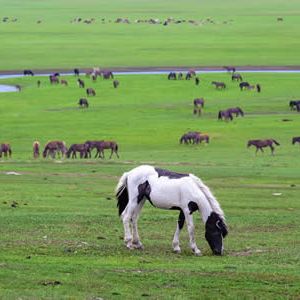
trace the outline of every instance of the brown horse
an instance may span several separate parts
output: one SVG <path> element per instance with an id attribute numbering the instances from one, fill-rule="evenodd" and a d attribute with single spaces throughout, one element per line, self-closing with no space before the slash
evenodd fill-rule
<path id="1" fill-rule="evenodd" d="M 233 73 L 231 79 L 232 77 L 232 81 L 236 80 L 237 81 L 242 81 L 243 80 L 241 74 L 237 73 Z"/>
<path id="2" fill-rule="evenodd" d="M 116 142 L 112 141 L 103 141 L 96 144 L 96 146 L 97 152 L 95 157 L 103 158 L 104 160 L 104 149 L 111 149 L 111 153 L 110 158 L 110 160 L 114 152 L 119 159 L 118 150 L 118 144 Z"/>
<path id="3" fill-rule="evenodd" d="M 272 155 L 274 155 L 275 146 L 274 148 L 273 143 L 276 145 L 281 145 L 278 142 L 273 139 L 268 139 L 264 140 L 249 140 L 247 144 L 248 149 L 252 145 L 256 147 L 256 153 L 255 151 L 256 155 L 259 149 L 261 152 L 265 152 L 263 150 L 264 147 L 270 147 Z"/>
<path id="4" fill-rule="evenodd" d="M 204 99 L 202 98 L 196 98 L 195 100 L 194 98 L 193 105 L 194 103 L 194 108 L 193 113 L 196 114 L 198 113 L 199 117 L 201 115 L 202 109 L 204 106 Z"/>
<path id="5" fill-rule="evenodd" d="M 39 149 L 40 143 L 38 141 L 34 141 L 33 146 L 33 158 L 35 158 L 35 159 L 39 157 L 40 153 Z"/>
<path id="6" fill-rule="evenodd" d="M 62 85 L 68 86 L 68 84 L 67 80 L 63 79 L 62 78 L 60 82 L 61 84 Z"/>
<path id="7" fill-rule="evenodd" d="M 226 110 L 232 114 L 235 114 L 236 117 L 240 116 L 238 115 L 244 116 L 244 113 L 240 107 L 236 107 L 234 108 L 230 108 Z"/>
<path id="8" fill-rule="evenodd" d="M 223 82 L 219 82 L 213 81 L 211 83 L 216 86 L 214 87 L 217 89 L 225 89 L 226 88 L 226 84 Z"/>
<path id="9" fill-rule="evenodd" d="M 209 136 L 207 135 L 200 135 L 202 134 L 198 135 L 195 141 L 196 144 L 198 144 L 202 142 L 203 141 L 205 141 L 208 145 L 209 141 Z"/>
<path id="10" fill-rule="evenodd" d="M 77 158 L 76 153 L 77 152 L 81 153 L 80 154 L 80 158 L 87 158 L 87 145 L 85 144 L 72 144 L 66 153 L 66 157 L 69 158 L 72 156 L 72 158 Z"/>
<path id="11" fill-rule="evenodd" d="M 2 152 L 4 155 L 4 157 L 9 157 L 7 156 L 11 157 L 12 153 L 12 150 L 10 144 L 6 143 L 2 143 L 0 146 L 0 159 L 2 156 Z"/>
<path id="12" fill-rule="evenodd" d="M 43 157 L 45 158 L 49 156 L 50 155 L 54 159 L 57 152 L 59 156 L 61 154 L 63 158 L 66 155 L 67 149 L 66 145 L 64 141 L 51 141 L 46 144 L 46 145 L 43 152 Z"/>
<path id="13" fill-rule="evenodd" d="M 184 143 L 185 144 L 191 144 L 191 143 L 195 144 L 197 140 L 198 140 L 201 133 L 199 132 L 194 131 L 196 132 L 194 132 L 190 131 L 190 132 L 183 134 L 180 139 L 180 144 Z"/>
<path id="14" fill-rule="evenodd" d="M 104 141 L 102 140 L 97 140 L 91 141 L 89 140 L 85 142 L 85 144 L 87 148 L 87 157 L 90 158 L 91 158 L 91 153 L 93 149 L 97 148 L 97 144 L 101 143 Z M 97 155 L 98 154 L 96 154 L 95 159 Z"/>
<path id="15" fill-rule="evenodd" d="M 235 72 L 236 70 L 236 68 L 232 66 L 224 66 L 223 68 L 228 72 Z"/>
<path id="16" fill-rule="evenodd" d="M 59 84 L 59 80 L 58 76 L 54 75 L 50 75 L 49 77 L 50 83 L 51 85 L 55 84 Z"/>
<path id="17" fill-rule="evenodd" d="M 218 116 L 218 120 L 222 120 L 224 119 L 226 121 L 231 120 L 232 122 L 233 118 L 233 117 L 230 111 L 226 110 L 222 111 L 219 111 Z"/>
<path id="18" fill-rule="evenodd" d="M 300 145 L 300 136 L 298 137 L 293 137 L 292 142 L 293 146 L 295 143 L 299 143 Z"/>

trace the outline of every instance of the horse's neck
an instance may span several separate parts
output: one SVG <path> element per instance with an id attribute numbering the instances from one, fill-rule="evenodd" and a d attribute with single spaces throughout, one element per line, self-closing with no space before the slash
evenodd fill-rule
<path id="1" fill-rule="evenodd" d="M 204 223 L 206 223 L 207 220 L 210 215 L 213 211 L 211 206 L 207 199 L 206 198 L 202 199 L 202 197 L 198 202 L 199 211 L 200 211 L 203 222 Z"/>

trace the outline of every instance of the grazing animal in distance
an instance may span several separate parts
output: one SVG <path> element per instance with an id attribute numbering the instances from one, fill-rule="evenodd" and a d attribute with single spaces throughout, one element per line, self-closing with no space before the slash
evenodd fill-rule
<path id="1" fill-rule="evenodd" d="M 60 83 L 63 85 L 68 86 L 68 84 L 67 80 L 63 79 L 61 79 Z"/>
<path id="2" fill-rule="evenodd" d="M 33 158 L 39 158 L 40 152 L 40 143 L 38 141 L 34 141 L 33 144 Z"/>
<path id="3" fill-rule="evenodd" d="M 66 153 L 66 157 L 69 158 L 71 157 L 72 159 L 77 158 L 76 153 L 77 152 L 81 153 L 80 154 L 80 158 L 87 158 L 87 145 L 85 144 L 72 144 L 69 148 L 67 152 Z"/>
<path id="4" fill-rule="evenodd" d="M 113 83 L 113 87 L 116 88 L 119 86 L 119 81 L 118 80 L 114 80 Z"/>
<path id="5" fill-rule="evenodd" d="M 243 118 L 244 114 L 243 110 L 240 108 L 240 107 L 236 107 L 234 108 L 230 108 L 226 110 L 232 114 L 236 114 L 235 115 L 237 118 L 240 114 Z"/>
<path id="6" fill-rule="evenodd" d="M 146 199 L 155 207 L 163 209 L 178 210 L 179 214 L 176 230 L 173 239 L 173 250 L 176 254 L 181 252 L 179 236 L 186 221 L 189 236 L 190 246 L 194 254 L 198 256 L 202 254 L 196 244 L 194 234 L 194 226 L 192 214 L 197 210 L 201 214 L 202 220 L 205 225 L 205 237 L 214 255 L 223 255 L 223 239 L 227 236 L 228 231 L 224 215 L 219 203 L 210 190 L 199 178 L 192 174 L 177 173 L 172 171 L 157 168 L 147 165 L 141 165 L 127 172 L 123 173 L 116 187 L 115 192 L 120 216 L 123 222 L 124 230 L 124 242 L 127 248 L 132 249 L 144 248 L 139 238 L 137 222 L 140 212 L 146 200 Z"/>
<path id="7" fill-rule="evenodd" d="M 260 84 L 256 84 L 256 89 L 259 94 L 261 91 L 261 85 Z"/>
<path id="8" fill-rule="evenodd" d="M 94 89 L 92 88 L 87 88 L 86 90 L 87 96 L 96 96 L 96 93 Z"/>
<path id="9" fill-rule="evenodd" d="M 237 73 L 233 73 L 231 77 L 233 82 L 234 80 L 238 81 L 242 81 L 243 80 L 241 74 Z"/>
<path id="10" fill-rule="evenodd" d="M 2 158 L 2 154 L 5 156 L 3 157 L 7 157 L 11 158 L 12 154 L 12 149 L 9 143 L 4 143 L 0 144 L 0 158 Z"/>
<path id="11" fill-rule="evenodd" d="M 224 66 L 223 68 L 228 72 L 235 72 L 236 70 L 236 68 L 232 66 Z"/>
<path id="12" fill-rule="evenodd" d="M 23 71 L 24 76 L 31 75 L 29 76 L 34 76 L 34 74 L 32 70 L 27 70 L 29 69 Z"/>
<path id="13" fill-rule="evenodd" d="M 209 137 L 208 135 L 204 135 L 200 134 L 196 137 L 195 142 L 197 144 L 198 144 L 202 142 L 203 141 L 205 141 L 208 145 L 209 141 Z"/>
<path id="14" fill-rule="evenodd" d="M 55 158 L 57 152 L 59 156 L 61 154 L 63 158 L 66 154 L 67 150 L 68 150 L 64 141 L 51 141 L 46 144 L 46 145 L 43 152 L 43 157 L 46 158 L 50 155 L 51 158 Z"/>
<path id="15" fill-rule="evenodd" d="M 293 145 L 297 143 L 299 143 L 300 145 L 300 136 L 298 137 L 293 137 L 292 142 Z"/>
<path id="16" fill-rule="evenodd" d="M 80 74 L 80 72 L 78 68 L 74 68 L 73 72 L 74 70 L 74 75 L 77 76 L 81 75 Z"/>
<path id="17" fill-rule="evenodd" d="M 114 152 L 116 155 L 118 159 L 119 157 L 118 152 L 118 148 L 119 148 L 117 143 L 113 141 L 102 141 L 95 144 L 95 149 L 96 147 L 97 152 L 95 156 L 96 159 L 97 155 L 99 158 L 105 158 L 104 154 L 104 150 L 106 149 L 110 149 L 111 150 L 111 154 L 109 159 L 111 159 L 111 158 Z"/>
<path id="18" fill-rule="evenodd" d="M 204 99 L 202 98 L 197 98 L 193 100 L 194 108 L 193 113 L 196 114 L 198 113 L 198 116 L 200 116 L 202 111 L 202 109 L 204 106 Z"/>
<path id="19" fill-rule="evenodd" d="M 219 82 L 213 81 L 211 83 L 216 86 L 214 87 L 217 89 L 225 89 L 226 88 L 226 84 L 223 82 Z"/>
<path id="20" fill-rule="evenodd" d="M 289 105 L 291 110 L 296 110 L 297 109 L 297 105 L 300 104 L 300 100 L 291 100 L 289 103 Z"/>
<path id="21" fill-rule="evenodd" d="M 51 85 L 55 84 L 59 84 L 59 78 L 58 77 L 54 75 L 50 75 L 49 77 L 50 83 Z"/>
<path id="22" fill-rule="evenodd" d="M 78 103 L 80 107 L 83 107 L 88 108 L 89 106 L 88 100 L 84 98 L 81 98 Z"/>
<path id="23" fill-rule="evenodd" d="M 263 150 L 264 147 L 270 147 L 272 155 L 274 155 L 275 146 L 274 148 L 273 144 L 280 146 L 278 145 L 280 145 L 276 140 L 272 139 L 261 140 L 257 139 L 259 140 L 249 140 L 247 144 L 248 149 L 252 145 L 256 147 L 256 153 L 255 151 L 256 155 L 259 149 L 261 152 L 265 152 Z"/>
<path id="24" fill-rule="evenodd" d="M 177 78 L 177 76 L 175 72 L 170 72 L 168 75 L 168 80 L 176 80 Z"/>
<path id="25" fill-rule="evenodd" d="M 78 77 L 77 81 L 79 88 L 85 88 L 85 84 L 83 80 L 79 78 Z"/>
<path id="26" fill-rule="evenodd" d="M 249 87 L 251 85 L 247 82 L 241 82 L 239 85 L 241 91 Z"/>
<path id="27" fill-rule="evenodd" d="M 233 117 L 230 111 L 224 110 L 225 111 L 220 110 L 218 114 L 218 120 L 222 120 L 224 119 L 226 121 L 231 120 L 232 122 L 233 118 Z"/>

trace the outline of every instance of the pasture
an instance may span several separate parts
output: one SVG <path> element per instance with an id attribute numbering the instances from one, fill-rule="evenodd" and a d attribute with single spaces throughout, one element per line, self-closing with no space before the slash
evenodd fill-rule
<path id="1" fill-rule="evenodd" d="M 50 86 L 47 77 L 32 77 L 2 80 L 3 84 L 18 84 L 22 86 L 22 92 L 0 94 L 1 142 L 11 142 L 14 157 L 0 160 L 1 204 L 0 217 L 0 299 L 141 299 L 220 299 L 231 298 L 296 299 L 299 295 L 299 236 L 300 146 L 291 144 L 292 137 L 300 135 L 300 114 L 288 108 L 288 101 L 299 98 L 299 74 L 250 74 L 243 74 L 248 82 L 261 84 L 262 92 L 240 91 L 236 82 L 232 83 L 229 74 L 200 74 L 200 85 L 196 86 L 193 81 L 168 81 L 166 75 L 145 75 L 117 76 L 121 86 L 117 89 L 113 88 L 112 81 L 99 79 L 94 83 L 84 78 L 87 86 L 95 88 L 97 95 L 89 98 L 89 109 L 78 108 L 78 99 L 86 94 L 78 87 L 74 76 L 65 77 L 69 82 L 69 86 Z M 171 244 L 178 216 L 178 212 L 158 210 L 146 203 L 139 222 L 140 236 L 145 247 L 144 251 L 127 251 L 123 244 L 123 226 L 117 215 L 114 187 L 122 173 L 140 164 L 149 164 L 180 172 L 190 172 L 200 177 L 213 191 L 224 210 L 229 228 L 229 234 L 225 241 L 225 256 L 213 257 L 204 236 L 204 226 L 199 216 L 195 214 L 196 240 L 204 256 L 196 258 L 189 249 L 186 228 L 182 233 L 182 255 L 173 254 Z M 48 140 L 65 140 L 68 144 L 81 143 L 88 139 L 116 140 L 119 144 L 120 159 L 68 159 L 58 160 L 32 159 L 32 142 L 38 139 L 43 146 Z M 246 149 L 247 140 L 257 138 L 275 138 L 280 144 L 271 157 L 269 149 L 255 156 L 255 148 Z M 212 141 L 207 145 L 179 145 L 179 136 L 190 130 L 198 130 L 208 134 Z M 229 122 L 217 121 L 218 110 L 240 106 L 246 114 Z M 193 116 L 193 99 L 197 97 L 205 97 L 205 106 L 201 117 Z M 223 81 L 228 85 L 225 90 L 215 90 L 212 80 Z M 16 172 L 21 175 L 8 175 L 7 172 Z M 35 83 L 41 79 L 41 88 Z"/>
<path id="2" fill-rule="evenodd" d="M 234 0 L 218 0 L 206 1 L 190 0 L 186 2 L 178 0 L 153 1 L 127 0 L 106 1 L 102 0 L 55 0 L 47 1 L 25 0 L 1 0 L 0 33 L 3 40 L 0 50 L 1 70 L 21 70 L 29 68 L 37 69 L 85 67 L 93 66 L 110 67 L 189 66 L 256 65 L 279 66 L 299 65 L 298 55 L 300 48 L 299 30 L 300 4 L 298 0 L 254 0 L 250 2 Z M 168 18 L 173 18 L 174 22 L 166 26 L 159 24 L 135 23 L 136 20 L 158 19 L 161 23 Z M 115 24 L 116 18 L 128 18 L 131 24 Z M 91 24 L 83 23 L 91 20 Z M 283 21 L 276 21 L 279 17 Z M 182 23 L 173 23 L 178 20 Z"/>

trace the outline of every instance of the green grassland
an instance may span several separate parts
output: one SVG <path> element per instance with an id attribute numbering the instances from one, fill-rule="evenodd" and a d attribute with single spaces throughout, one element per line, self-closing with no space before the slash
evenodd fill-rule
<path id="1" fill-rule="evenodd" d="M 288 101 L 300 98 L 299 74 L 244 74 L 246 81 L 262 84 L 262 93 L 248 91 L 240 92 L 236 83 L 232 83 L 228 74 L 200 74 L 201 83 L 198 87 L 191 81 L 168 81 L 165 75 L 119 76 L 120 88 L 113 89 L 111 81 L 98 80 L 95 84 L 85 78 L 87 85 L 96 89 L 97 96 L 89 98 L 90 109 L 78 109 L 77 100 L 86 93 L 77 87 L 75 76 L 66 77 L 70 87 L 50 86 L 46 77 L 38 78 L 43 82 L 39 89 L 36 85 L 37 77 L 1 80 L 1 83 L 20 84 L 23 88 L 20 93 L 0 94 L 1 142 L 11 142 L 14 158 L 0 160 L 1 201 L 0 207 L 0 299 L 7 299 L 122 299 L 297 299 L 299 295 L 299 235 L 300 147 L 291 144 L 291 137 L 300 135 L 300 114 L 289 110 Z M 140 235 L 145 247 L 144 251 L 127 251 L 123 245 L 123 229 L 117 213 L 113 190 L 122 173 L 142 163 L 146 163 L 180 172 L 191 172 L 202 178 L 213 191 L 225 212 L 230 232 L 225 241 L 225 256 L 213 257 L 204 237 L 204 228 L 199 216 L 195 213 L 196 239 L 204 256 L 196 258 L 189 249 L 186 228 L 182 233 L 182 255 L 172 254 L 171 241 L 176 226 L 177 212 L 156 209 L 146 203 L 139 222 Z M 32 142 L 38 139 L 42 145 L 53 139 L 65 140 L 67 144 L 83 142 L 88 139 L 114 139 L 120 145 L 120 159 L 56 160 L 32 159 Z M 269 150 L 255 156 L 255 148 L 246 149 L 247 139 L 274 138 L 281 143 L 272 157 Z M 190 130 L 198 130 L 211 135 L 210 145 L 179 145 L 180 134 Z M 217 110 L 239 105 L 246 113 L 244 118 L 235 118 L 233 122 L 217 121 Z M 204 97 L 206 102 L 203 115 L 200 119 L 192 114 L 192 100 L 196 97 Z M 227 82 L 226 91 L 217 91 L 210 83 L 213 79 Z M 7 175 L 11 170 L 22 175 Z M 12 208 L 13 201 L 17 202 L 17 208 Z"/>
<path id="2" fill-rule="evenodd" d="M 0 50 L 0 70 L 57 68 L 90 67 L 94 66 L 109 67 L 178 66 L 269 65 L 299 65 L 300 38 L 298 29 L 300 24 L 300 2 L 296 0 L 255 0 L 251 1 L 223 0 L 202 1 L 194 0 L 185 1 L 177 0 L 158 1 L 124 0 L 109 1 L 99 0 L 54 0 L 48 1 L 24 0 L 0 0 L 1 11 L 0 18 L 9 17 L 9 22 L 0 22 L 1 45 Z M 187 23 L 164 25 L 137 24 L 133 22 L 137 19 L 157 18 L 163 20 L 171 16 L 177 20 L 190 20 L 203 21 L 198 26 Z M 94 24 L 71 23 L 78 16 L 84 20 L 94 18 Z M 128 18 L 132 24 L 117 24 L 113 22 L 119 17 Z M 278 22 L 276 17 L 282 17 L 284 22 Z M 18 22 L 12 22 L 12 18 L 18 18 Z M 208 18 L 215 23 L 207 22 Z M 104 24 L 101 19 L 105 18 Z M 37 24 L 38 19 L 41 23 Z"/>

